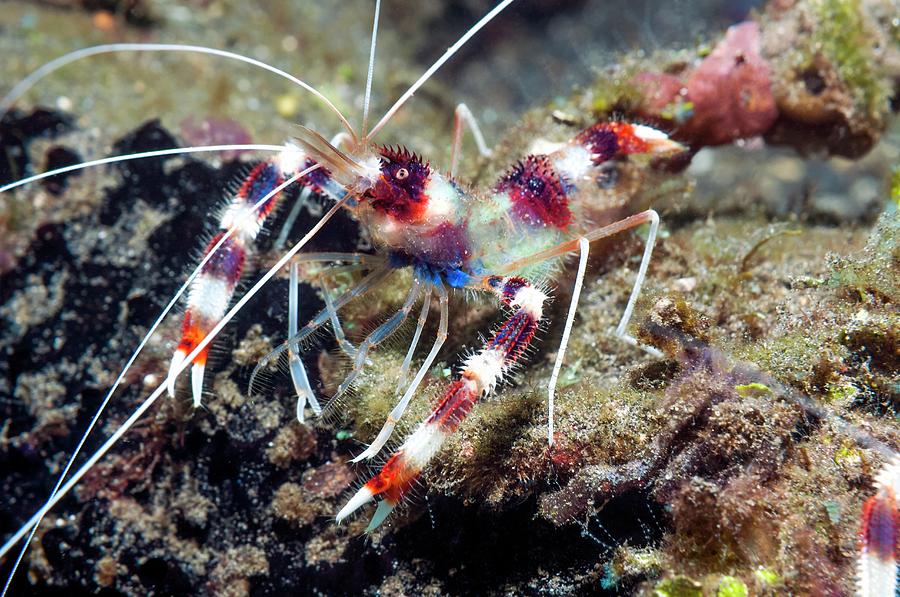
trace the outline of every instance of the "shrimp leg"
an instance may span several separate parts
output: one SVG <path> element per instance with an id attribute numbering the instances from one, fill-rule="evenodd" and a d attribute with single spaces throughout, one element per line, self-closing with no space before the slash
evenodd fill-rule
<path id="1" fill-rule="evenodd" d="M 352 370 L 338 388 L 335 394 L 335 398 L 343 394 L 352 384 L 361 373 L 366 363 L 366 359 L 370 350 L 391 336 L 402 324 L 406 320 L 424 285 L 420 280 L 415 279 L 411 288 L 401 309 L 373 331 L 359 346 Z"/>
<path id="2" fill-rule="evenodd" d="M 392 267 L 385 265 L 375 269 L 365 276 L 358 284 L 347 291 L 336 300 L 331 307 L 327 307 L 318 312 L 298 333 L 288 338 L 285 342 L 262 357 L 250 375 L 249 392 L 253 395 L 257 377 L 262 369 L 271 363 L 282 354 L 290 351 L 292 345 L 299 345 L 323 325 L 331 319 L 331 311 L 335 312 L 354 299 L 364 294 L 385 280 L 395 271 Z"/>
<path id="3" fill-rule="evenodd" d="M 363 254 L 319 253 L 310 253 L 298 257 L 291 265 L 290 272 L 288 318 L 288 338 L 294 338 L 298 335 L 299 305 L 299 290 L 301 282 L 299 278 L 299 262 L 304 261 L 345 261 L 353 263 L 353 267 L 358 267 L 365 262 L 367 256 Z M 288 341 L 288 363 L 290 374 L 297 398 L 296 415 L 299 422 L 304 423 L 304 412 L 307 401 L 317 416 L 321 414 L 321 408 L 310 383 L 301 358 L 299 340 Z M 329 293 L 323 289 L 326 305 L 334 330 L 335 337 L 343 350 L 349 354 L 355 355 L 355 348 L 345 338 L 332 302 Z"/>
<path id="4" fill-rule="evenodd" d="M 554 404 L 555 390 L 571 327 L 584 275 L 587 255 L 587 243 L 613 235 L 646 223 L 650 225 L 643 255 L 634 284 L 623 314 L 618 325 L 613 332 L 615 336 L 630 345 L 639 347 L 652 356 L 659 358 L 663 354 L 656 348 L 639 344 L 635 338 L 627 333 L 626 330 L 642 287 L 652 254 L 659 225 L 659 217 L 656 211 L 650 209 L 593 231 L 576 240 L 566 242 L 528 257 L 516 261 L 506 266 L 503 271 L 515 271 L 523 267 L 560 256 L 580 248 L 581 256 L 579 270 L 562 340 L 548 387 L 548 441 L 552 446 L 553 440 Z"/>
<path id="5" fill-rule="evenodd" d="M 450 169 L 449 174 L 451 178 L 455 178 L 458 167 L 458 162 L 461 151 L 462 138 L 465 124 L 469 127 L 475 140 L 480 155 L 486 157 L 490 157 L 493 153 L 491 149 L 487 147 L 483 134 L 473 114 L 464 102 L 457 105 L 454 114 L 454 132 L 451 147 Z"/>
<path id="6" fill-rule="evenodd" d="M 397 404 L 389 414 L 385 423 L 373 442 L 366 450 L 351 461 L 356 462 L 375 456 L 389 439 L 397 423 L 405 411 L 413 396 L 446 340 L 448 333 L 448 325 L 449 315 L 447 291 L 439 281 L 435 286 L 435 291 L 438 295 L 440 307 L 440 322 L 436 338 L 431 350 L 417 372 L 414 378 Z M 424 325 L 424 316 L 420 318 L 417 334 Z M 412 353 L 412 346 L 403 365 L 407 366 Z M 404 375 L 401 370 L 401 382 Z M 423 307 L 423 316 L 425 312 Z"/>
<path id="7" fill-rule="evenodd" d="M 377 475 L 368 481 L 341 510 L 336 517 L 339 522 L 356 510 L 377 497 L 381 499 L 367 531 L 377 528 L 410 490 L 415 481 L 446 440 L 458 427 L 480 398 L 489 395 L 510 369 L 523 355 L 532 342 L 543 314 L 543 305 L 549 296 L 521 277 L 502 278 L 497 275 L 484 279 L 484 288 L 496 294 L 503 303 L 513 308 L 514 312 L 498 327 L 480 351 L 465 360 L 459 379 L 451 382 L 433 412 L 406 440 L 388 460 Z"/>

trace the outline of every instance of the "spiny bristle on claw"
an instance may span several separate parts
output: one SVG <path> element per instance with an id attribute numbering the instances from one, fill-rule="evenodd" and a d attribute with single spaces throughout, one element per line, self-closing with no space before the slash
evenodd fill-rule
<path id="1" fill-rule="evenodd" d="M 374 515 L 366 529 L 366 533 L 375 530 L 387 517 L 409 491 L 422 469 L 417 459 L 408 457 L 402 449 L 390 458 L 378 474 L 360 488 L 336 516 L 336 521 L 340 523 L 351 514 L 377 497 L 381 499 Z M 417 436 L 423 437 L 427 435 L 440 441 L 433 442 L 438 448 L 443 439 L 443 434 L 438 438 L 434 438 L 435 429 L 426 429 L 429 425 L 422 425 L 410 440 Z M 410 448 L 414 448 L 408 439 L 404 446 Z"/>
<path id="2" fill-rule="evenodd" d="M 466 360 L 459 378 L 448 385 L 429 417 L 421 423 L 384 465 L 353 497 L 337 515 L 338 522 L 377 497 L 382 499 L 366 531 L 377 528 L 410 490 L 421 473 L 440 449 L 446 439 L 455 432 L 481 396 L 491 393 L 509 370 L 521 357 L 532 341 L 543 314 L 543 306 L 548 297 L 544 292 L 519 277 L 493 277 L 488 282 L 488 286 L 502 302 L 517 309 L 496 330 L 480 351 L 469 356 Z"/>
<path id="3" fill-rule="evenodd" d="M 667 134 L 657 129 L 645 125 L 633 124 L 625 122 L 601 122 L 581 132 L 576 138 L 576 142 L 584 146 L 592 153 L 594 160 L 597 164 L 608 161 L 617 155 L 642 154 L 650 154 L 656 156 L 670 156 L 681 152 L 686 149 L 683 145 L 669 138 Z"/>
<path id="4" fill-rule="evenodd" d="M 274 208 L 279 195 L 276 191 L 283 181 L 282 165 L 272 162 L 263 162 L 254 168 L 244 179 L 220 218 L 220 231 L 210 240 L 204 253 L 207 259 L 191 285 L 187 307 L 182 326 L 182 339 L 172 359 L 167 384 L 169 394 L 174 395 L 176 377 L 186 358 L 203 340 L 209 332 L 221 319 L 225 313 L 242 274 L 251 244 L 261 231 L 264 221 Z M 208 351 L 208 347 L 194 357 L 192 363 L 191 386 L 194 407 L 200 406 L 202 400 L 203 380 Z M 298 156 L 292 155 L 291 161 L 300 160 Z"/>

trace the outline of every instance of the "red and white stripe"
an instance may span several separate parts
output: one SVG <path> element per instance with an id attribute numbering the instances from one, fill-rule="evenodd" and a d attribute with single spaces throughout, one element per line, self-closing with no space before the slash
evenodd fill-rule
<path id="1" fill-rule="evenodd" d="M 174 397 L 177 374 L 186 359 L 224 315 L 243 272 L 244 266 L 253 243 L 261 231 L 266 219 L 276 206 L 280 193 L 274 194 L 255 210 L 255 205 L 278 187 L 286 177 L 299 170 L 306 162 L 305 156 L 293 146 L 275 159 L 258 164 L 245 178 L 220 217 L 219 231 L 207 246 L 203 256 L 207 257 L 230 229 L 234 231 L 210 257 L 191 284 L 186 310 L 182 325 L 182 338 L 171 360 L 167 384 L 168 393 Z M 208 345 L 192 360 L 192 395 L 195 408 L 201 404 L 204 373 L 209 350 Z"/>
<path id="2" fill-rule="evenodd" d="M 415 481 L 446 440 L 459 426 L 479 399 L 491 393 L 509 370 L 523 354 L 534 338 L 547 295 L 520 278 L 492 278 L 488 284 L 503 302 L 516 310 L 498 328 L 480 351 L 465 359 L 459 379 L 450 383 L 439 402 L 428 418 L 413 432 L 383 466 L 380 472 L 366 483 L 339 512 L 336 518 L 338 522 L 377 497 L 382 498 L 366 531 L 370 531 L 378 527 L 409 491 Z"/>
<path id="3" fill-rule="evenodd" d="M 897 553 L 900 540 L 900 520 L 898 512 L 898 496 L 900 496 L 900 454 L 896 456 L 884 466 L 876 481 L 876 493 L 866 501 L 863 508 L 860 535 L 860 550 L 857 569 L 857 594 L 862 597 L 876 597 L 893 596 L 898 594 L 897 578 Z"/>

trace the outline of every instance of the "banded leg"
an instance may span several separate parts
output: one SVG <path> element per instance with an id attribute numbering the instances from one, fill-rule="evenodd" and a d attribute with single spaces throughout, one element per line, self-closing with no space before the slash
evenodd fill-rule
<path id="1" fill-rule="evenodd" d="M 330 172 L 308 157 L 297 145 L 288 144 L 288 149 L 275 158 L 258 164 L 243 181 L 220 220 L 220 231 L 206 249 L 204 255 L 206 263 L 191 285 L 186 312 L 182 326 L 182 338 L 173 356 L 166 383 L 170 397 L 175 393 L 176 372 L 181 370 L 183 361 L 221 320 L 233 295 L 235 287 L 242 274 L 246 258 L 266 219 L 275 207 L 285 186 L 295 182 L 318 193 L 340 200 L 344 190 L 331 176 Z M 208 350 L 203 350 L 192 360 L 192 394 L 195 407 L 201 404 L 203 378 Z M 288 182 L 282 182 L 289 175 Z"/>
<path id="2" fill-rule="evenodd" d="M 461 148 L 464 126 L 467 125 L 471 131 L 476 143 L 479 153 L 485 157 L 490 157 L 493 153 L 491 149 L 487 147 L 481 130 L 474 116 L 469 108 L 463 102 L 457 105 L 454 114 L 454 132 L 451 150 L 450 168 L 449 173 L 453 179 L 456 175 Z"/>
<path id="3" fill-rule="evenodd" d="M 478 399 L 491 393 L 509 370 L 522 356 L 532 341 L 539 325 L 547 295 L 521 278 L 490 277 L 486 281 L 486 286 L 514 311 L 491 336 L 480 352 L 465 359 L 459 379 L 450 383 L 431 415 L 415 430 L 389 459 L 378 474 L 367 482 L 338 513 L 337 522 L 341 521 L 359 508 L 377 497 L 381 499 L 367 531 L 377 528 L 408 492 L 416 479 L 441 447 L 446 438 L 456 430 L 474 406 Z"/>
<path id="4" fill-rule="evenodd" d="M 209 244 L 204 254 L 209 254 L 231 228 L 235 229 L 234 235 L 226 239 L 206 263 L 192 284 L 189 293 L 188 304 L 182 324 L 182 338 L 172 358 L 167 384 L 168 393 L 173 397 L 175 392 L 175 375 L 186 357 L 221 319 L 230 301 L 237 283 L 241 277 L 250 243 L 256 238 L 266 218 L 275 207 L 279 194 L 272 195 L 257 211 L 252 211 L 255 204 L 279 186 L 283 180 L 283 171 L 276 162 L 263 162 L 255 167 L 244 181 L 232 200 L 220 223 L 220 231 Z M 208 348 L 199 353 L 192 361 L 192 391 L 194 407 L 201 405 L 203 378 L 208 352 Z"/>
<path id="5" fill-rule="evenodd" d="M 375 457 L 389 439 L 397 423 L 405 411 L 412 397 L 430 368 L 447 338 L 449 313 L 448 304 L 448 295 L 442 283 L 438 282 L 434 287 L 439 297 L 440 313 L 440 322 L 436 338 L 431 350 L 417 372 L 414 378 L 397 404 L 392 410 L 382 428 L 374 440 L 366 450 L 351 461 L 358 462 L 365 459 Z M 413 350 L 412 346 L 403 365 L 408 365 L 408 361 L 411 357 Z M 417 330 L 417 334 L 424 325 L 424 318 L 420 318 L 420 322 Z M 398 391 L 401 386 L 398 383 Z M 403 374 L 401 370 L 401 379 Z"/>
<path id="6" fill-rule="evenodd" d="M 860 535 L 860 550 L 857 565 L 857 595 L 862 597 L 891 596 L 896 595 L 898 590 L 898 569 L 897 550 L 900 543 L 900 485 L 900 456 L 895 454 L 890 461 L 885 464 L 876 480 L 876 493 L 866 501 L 863 508 Z"/>

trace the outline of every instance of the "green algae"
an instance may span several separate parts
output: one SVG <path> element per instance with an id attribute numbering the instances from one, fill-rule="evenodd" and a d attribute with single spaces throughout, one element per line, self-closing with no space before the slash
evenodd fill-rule
<path id="1" fill-rule="evenodd" d="M 836 68 L 841 79 L 852 91 L 859 109 L 870 117 L 880 118 L 885 111 L 890 92 L 885 82 L 876 69 L 872 53 L 871 42 L 872 37 L 866 26 L 862 11 L 860 0 L 810 0 L 810 5 L 817 20 L 817 25 L 813 36 L 814 48 L 821 50 Z"/>
<path id="2" fill-rule="evenodd" d="M 749 593 L 748 587 L 744 582 L 737 578 L 729 576 L 725 576 L 721 580 L 717 589 L 716 594 L 717 597 L 748 597 Z"/>
<path id="3" fill-rule="evenodd" d="M 847 405 L 851 403 L 859 394 L 859 389 L 851 383 L 843 382 L 838 383 L 829 383 L 826 388 L 825 399 L 831 403 L 837 403 Z"/>
<path id="4" fill-rule="evenodd" d="M 653 589 L 655 597 L 702 597 L 703 593 L 701 584 L 685 576 L 680 576 L 659 581 Z"/>
<path id="5" fill-rule="evenodd" d="M 779 584 L 781 580 L 778 574 L 770 568 L 761 566 L 754 571 L 754 576 L 757 581 L 764 586 L 769 586 Z"/>
<path id="6" fill-rule="evenodd" d="M 861 254 L 852 258 L 844 257 L 835 259 L 829 281 L 829 286 L 852 292 L 863 301 L 874 300 L 896 302 L 900 299 L 900 210 L 884 210 L 869 240 Z"/>
<path id="7" fill-rule="evenodd" d="M 759 397 L 773 394 L 772 393 L 772 389 L 764 384 L 756 382 L 754 382 L 747 384 L 739 384 L 734 388 L 740 397 Z"/>

